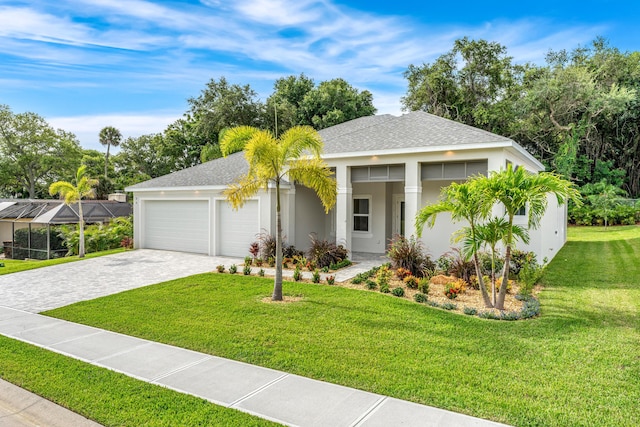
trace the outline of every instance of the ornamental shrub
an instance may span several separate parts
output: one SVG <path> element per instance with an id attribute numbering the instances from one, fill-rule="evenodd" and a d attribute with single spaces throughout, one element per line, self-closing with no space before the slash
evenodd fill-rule
<path id="1" fill-rule="evenodd" d="M 293 276 L 293 277 L 296 282 L 301 280 L 302 278 L 302 273 L 298 264 L 297 263 L 294 271 Z"/>
<path id="2" fill-rule="evenodd" d="M 417 289 L 418 287 L 419 279 L 412 275 L 408 275 L 402 280 L 409 289 Z"/>
<path id="3" fill-rule="evenodd" d="M 401 297 L 405 296 L 405 292 L 403 288 L 401 287 L 395 287 L 391 292 L 394 296 Z"/>
<path id="4" fill-rule="evenodd" d="M 426 302 L 428 298 L 426 297 L 428 296 L 423 293 L 416 293 L 414 296 L 414 298 L 415 302 L 420 303 L 424 303 Z"/>
<path id="5" fill-rule="evenodd" d="M 336 265 L 347 259 L 348 252 L 344 246 L 333 243 L 326 240 L 318 239 L 316 233 L 311 233 L 309 236 L 311 243 L 310 248 L 307 252 L 308 258 L 315 263 L 316 266 L 320 268 Z"/>
<path id="6" fill-rule="evenodd" d="M 388 246 L 387 255 L 390 258 L 392 267 L 396 269 L 402 268 L 407 270 L 413 275 L 417 277 L 424 277 L 426 269 L 434 269 L 435 265 L 431 260 L 424 252 L 422 241 L 417 239 L 413 235 L 408 239 L 402 235 L 394 235 Z"/>

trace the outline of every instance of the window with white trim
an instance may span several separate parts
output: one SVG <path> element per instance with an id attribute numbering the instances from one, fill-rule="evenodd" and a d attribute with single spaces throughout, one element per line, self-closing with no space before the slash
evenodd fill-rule
<path id="1" fill-rule="evenodd" d="M 357 196 L 353 198 L 353 231 L 358 232 L 370 232 L 371 214 L 371 197 L 365 196 Z"/>

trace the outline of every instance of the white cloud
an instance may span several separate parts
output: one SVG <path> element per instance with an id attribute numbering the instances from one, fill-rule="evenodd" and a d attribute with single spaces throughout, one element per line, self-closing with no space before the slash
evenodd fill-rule
<path id="1" fill-rule="evenodd" d="M 162 111 L 160 112 L 143 112 L 128 114 L 124 113 L 120 114 L 87 115 L 63 117 L 50 117 L 46 120 L 52 127 L 74 133 L 79 140 L 83 148 L 90 149 L 102 150 L 103 146 L 99 142 L 98 136 L 101 129 L 107 126 L 113 126 L 120 130 L 124 138 L 141 136 L 141 135 L 153 133 L 161 133 L 170 124 L 182 117 L 182 112 L 170 112 Z"/>
<path id="2" fill-rule="evenodd" d="M 475 26 L 443 25 L 429 26 L 407 17 L 378 15 L 348 8 L 328 0 L 204 0 L 200 3 L 96 0 L 28 1 L 29 7 L 0 6 L 0 54 L 20 60 L 0 64 L 0 90 L 17 82 L 25 89 L 79 88 L 100 87 L 124 93 L 135 92 L 143 95 L 155 91 L 194 97 L 208 80 L 225 75 L 232 82 L 268 88 L 259 95 L 266 99 L 275 78 L 303 72 L 317 81 L 341 77 L 360 89 L 370 89 L 380 113 L 400 113 L 400 99 L 407 87 L 402 74 L 409 64 L 420 65 L 451 49 L 455 39 L 465 36 L 496 41 L 508 47 L 508 53 L 518 61 L 541 62 L 550 47 L 571 49 L 580 44 L 584 45 L 606 29 L 602 26 L 562 25 L 539 19 L 485 22 Z M 116 113 L 109 115 L 62 116 L 50 119 L 51 124 L 78 134 L 84 146 L 99 148 L 97 133 L 106 125 L 118 126 L 125 135 L 160 132 L 181 113 Z"/>

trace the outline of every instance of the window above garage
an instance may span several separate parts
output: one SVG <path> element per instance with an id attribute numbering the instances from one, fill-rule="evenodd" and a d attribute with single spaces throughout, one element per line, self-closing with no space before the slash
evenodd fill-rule
<path id="1" fill-rule="evenodd" d="M 487 160 L 480 160 L 476 161 L 454 162 L 423 163 L 421 166 L 421 174 L 422 180 L 463 180 L 475 175 L 487 175 L 488 171 L 488 164 Z"/>
<path id="2" fill-rule="evenodd" d="M 358 167 L 351 167 L 351 182 L 400 182 L 404 181 L 405 175 L 405 168 L 403 164 L 398 164 L 394 165 L 382 165 Z"/>

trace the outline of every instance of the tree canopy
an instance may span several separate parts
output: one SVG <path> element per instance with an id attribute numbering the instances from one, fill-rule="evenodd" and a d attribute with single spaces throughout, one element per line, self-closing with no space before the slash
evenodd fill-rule
<path id="1" fill-rule="evenodd" d="M 603 179 L 622 188 L 633 197 L 640 197 L 640 52 L 621 52 L 602 39 L 596 39 L 589 47 L 549 52 L 544 65 L 516 64 L 505 47 L 495 42 L 463 38 L 455 42 L 452 50 L 438 57 L 435 62 L 409 66 L 405 73 L 408 84 L 407 92 L 402 99 L 403 108 L 409 111 L 422 110 L 509 137 L 521 144 L 551 170 L 555 171 L 579 185 L 597 182 Z"/>
<path id="2" fill-rule="evenodd" d="M 41 197 L 47 193 L 48 184 L 62 177 L 71 176 L 80 163 L 82 150 L 74 134 L 60 130 L 55 130 L 40 116 L 31 112 L 15 114 L 6 105 L 0 105 L 0 170 L 0 180 L 0 192 L 6 196 L 14 196 L 19 195 L 31 198 Z"/>

